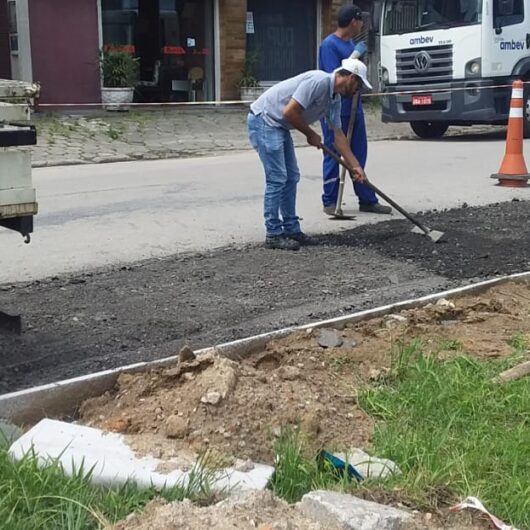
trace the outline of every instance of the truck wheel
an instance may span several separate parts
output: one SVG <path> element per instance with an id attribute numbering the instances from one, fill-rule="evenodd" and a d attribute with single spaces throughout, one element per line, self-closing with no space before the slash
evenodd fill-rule
<path id="1" fill-rule="evenodd" d="M 524 106 L 524 126 L 523 137 L 528 139 L 530 136 L 530 86 L 525 84 L 524 93 L 524 98 L 523 102 Z"/>
<path id="2" fill-rule="evenodd" d="M 442 122 L 417 121 L 410 122 L 411 127 L 415 134 L 421 138 L 437 138 L 443 136 L 447 130 L 449 126 Z"/>

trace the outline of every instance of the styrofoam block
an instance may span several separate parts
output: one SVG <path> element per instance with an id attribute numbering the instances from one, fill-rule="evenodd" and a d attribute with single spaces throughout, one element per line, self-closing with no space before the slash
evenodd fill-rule
<path id="1" fill-rule="evenodd" d="M 91 481 L 96 484 L 109 485 L 122 485 L 128 481 L 136 483 L 139 488 L 148 488 L 152 486 L 158 489 L 180 485 L 185 486 L 189 479 L 189 472 L 175 470 L 165 474 L 155 470 L 163 461 L 153 457 L 138 458 L 124 440 L 122 435 L 102 431 L 98 429 L 49 419 L 43 419 L 9 447 L 9 455 L 17 461 L 32 450 L 43 467 L 52 459 L 59 460 L 66 474 L 71 475 L 82 469 L 86 471 L 92 470 Z M 245 473 L 229 468 L 217 472 L 212 486 L 213 490 L 240 490 L 265 489 L 274 472 L 274 467 L 255 463 L 253 469 Z"/>

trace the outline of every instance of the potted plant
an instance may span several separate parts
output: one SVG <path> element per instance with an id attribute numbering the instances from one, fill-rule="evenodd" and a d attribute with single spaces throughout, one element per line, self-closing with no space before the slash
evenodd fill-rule
<path id="1" fill-rule="evenodd" d="M 134 94 L 134 86 L 138 79 L 139 67 L 139 59 L 135 57 L 130 53 L 116 48 L 106 47 L 100 51 L 99 60 L 103 84 L 102 89 L 102 98 L 103 108 L 110 110 L 128 110 L 127 103 L 132 103 Z"/>
<path id="2" fill-rule="evenodd" d="M 252 102 L 256 99 L 263 93 L 264 89 L 260 84 L 257 75 L 256 70 L 258 59 L 258 53 L 255 51 L 251 51 L 246 54 L 245 66 L 242 71 L 239 83 L 240 93 L 240 99 L 243 101 L 248 101 Z"/>

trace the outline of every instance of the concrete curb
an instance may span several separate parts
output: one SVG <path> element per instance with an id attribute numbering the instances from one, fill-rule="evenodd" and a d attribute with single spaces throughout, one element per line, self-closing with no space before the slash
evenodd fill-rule
<path id="1" fill-rule="evenodd" d="M 0 417 L 19 425 L 32 424 L 46 417 L 65 417 L 73 415 L 80 404 L 87 398 L 97 396 L 113 388 L 119 375 L 124 372 L 137 372 L 155 368 L 159 368 L 176 363 L 179 356 L 172 356 L 151 362 L 141 362 L 32 388 L 0 396 Z M 441 298 L 456 297 L 483 291 L 493 286 L 510 281 L 524 281 L 530 279 L 530 272 L 513 274 L 433 294 L 343 316 L 307 325 L 285 328 L 195 351 L 197 355 L 215 352 L 228 358 L 237 360 L 263 348 L 271 340 L 282 338 L 296 331 L 328 327 L 370 319 L 405 309 L 424 306 Z"/>

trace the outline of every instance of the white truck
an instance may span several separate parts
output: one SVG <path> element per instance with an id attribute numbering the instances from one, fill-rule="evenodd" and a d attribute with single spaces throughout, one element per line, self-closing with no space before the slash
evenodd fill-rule
<path id="1" fill-rule="evenodd" d="M 36 132 L 34 127 L 29 124 L 30 116 L 30 104 L 38 91 L 38 86 L 18 81 L 0 80 L 0 226 L 20 232 L 28 243 L 33 229 L 33 216 L 37 213 L 38 209 L 35 190 L 32 185 L 31 154 L 28 150 L 20 149 L 21 146 L 35 145 L 36 141 Z"/>
<path id="2" fill-rule="evenodd" d="M 506 124 L 509 115 L 511 83 L 518 78 L 530 82 L 530 0 L 383 0 L 380 37 L 380 79 L 382 91 L 382 122 L 409 122 L 416 135 L 425 138 L 441 137 L 451 125 Z M 530 138 L 530 84 L 526 84 L 524 91 L 524 137 Z"/>

